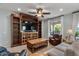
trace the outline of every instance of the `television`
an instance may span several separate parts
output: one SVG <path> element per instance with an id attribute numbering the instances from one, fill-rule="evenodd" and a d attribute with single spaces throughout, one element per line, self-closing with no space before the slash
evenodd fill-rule
<path id="1" fill-rule="evenodd" d="M 27 32 L 35 32 L 36 30 L 36 28 L 35 23 L 31 22 L 23 22 L 22 25 L 22 31 Z"/>

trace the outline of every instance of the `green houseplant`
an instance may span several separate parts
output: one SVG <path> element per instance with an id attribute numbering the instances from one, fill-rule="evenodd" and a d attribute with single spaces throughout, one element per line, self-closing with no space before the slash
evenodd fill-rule
<path id="1" fill-rule="evenodd" d="M 56 24 L 54 27 L 54 31 L 56 32 L 60 32 L 61 30 L 61 24 Z"/>
<path id="2" fill-rule="evenodd" d="M 79 31 L 76 31 L 75 34 L 76 38 L 77 37 L 79 36 Z"/>

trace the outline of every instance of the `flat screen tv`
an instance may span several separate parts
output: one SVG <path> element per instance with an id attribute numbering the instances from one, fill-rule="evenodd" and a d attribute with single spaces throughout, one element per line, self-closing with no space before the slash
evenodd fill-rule
<path id="1" fill-rule="evenodd" d="M 22 27 L 23 31 L 27 32 L 31 32 L 36 31 L 35 24 L 35 23 L 30 22 L 24 23 L 26 22 L 22 23 Z M 23 28 L 24 26 L 24 30 Z"/>

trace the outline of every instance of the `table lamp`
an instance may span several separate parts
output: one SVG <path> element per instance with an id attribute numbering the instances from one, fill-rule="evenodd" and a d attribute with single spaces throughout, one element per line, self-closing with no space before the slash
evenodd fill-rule
<path id="1" fill-rule="evenodd" d="M 73 36 L 73 32 L 72 29 L 68 29 L 67 33 L 68 37 L 68 41 L 70 42 L 73 41 L 72 36 Z"/>

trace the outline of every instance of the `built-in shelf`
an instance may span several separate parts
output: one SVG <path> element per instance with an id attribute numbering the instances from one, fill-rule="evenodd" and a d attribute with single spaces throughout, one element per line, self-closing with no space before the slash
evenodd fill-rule
<path id="1" fill-rule="evenodd" d="M 41 30 L 40 26 L 41 28 L 41 23 L 39 24 L 38 18 L 36 16 L 32 16 L 27 14 L 22 13 L 18 13 L 17 15 L 18 15 L 17 17 L 16 14 L 13 14 L 11 14 L 11 21 L 12 27 L 11 25 L 12 29 L 12 46 L 16 46 L 24 44 L 26 44 L 27 39 L 23 39 L 23 37 L 22 39 L 23 35 L 21 31 L 21 26 L 22 26 L 21 22 L 26 21 L 34 22 L 36 25 L 35 25 L 37 33 L 38 34 L 32 34 L 34 35 L 30 34 L 29 35 L 32 35 L 31 39 L 34 39 L 36 38 L 34 37 L 38 38 L 36 37 L 41 37 Z M 33 31 L 32 33 L 34 33 Z M 27 35 L 25 36 L 27 37 Z M 30 33 L 30 32 L 29 31 L 29 33 Z M 31 36 L 28 36 L 29 37 Z M 32 38 L 32 37 L 33 37 L 33 38 Z"/>

